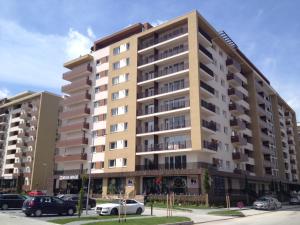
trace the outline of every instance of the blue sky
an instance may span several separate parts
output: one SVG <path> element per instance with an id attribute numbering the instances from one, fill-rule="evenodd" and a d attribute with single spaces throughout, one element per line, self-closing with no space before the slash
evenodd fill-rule
<path id="1" fill-rule="evenodd" d="M 12 95 L 25 90 L 32 90 L 36 91 L 45 90 L 60 93 L 60 86 L 64 83 L 61 77 L 64 70 L 62 66 L 63 62 L 86 52 L 94 40 L 137 22 L 147 22 L 158 24 L 196 9 L 218 30 L 225 30 L 237 44 L 240 48 L 268 78 L 273 86 L 296 111 L 300 117 L 300 91 L 298 87 L 300 82 L 300 57 L 299 53 L 300 47 L 300 1 L 286 0 L 253 0 L 249 1 L 231 0 L 155 0 L 148 1 L 142 0 L 76 0 L 26 1 L 0 0 L 0 98 L 8 95 Z"/>

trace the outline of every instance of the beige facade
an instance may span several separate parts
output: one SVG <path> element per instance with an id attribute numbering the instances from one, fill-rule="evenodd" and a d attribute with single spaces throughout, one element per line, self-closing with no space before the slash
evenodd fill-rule
<path id="1" fill-rule="evenodd" d="M 108 195 L 122 192 L 139 194 L 153 192 L 158 193 L 172 190 L 179 193 L 202 193 L 201 178 L 203 171 L 208 169 L 215 181 L 213 189 L 218 192 L 244 188 L 245 178 L 249 179 L 251 189 L 256 192 L 269 190 L 271 182 L 298 183 L 299 170 L 297 160 L 293 160 L 297 155 L 298 144 L 295 138 L 296 121 L 294 112 L 282 99 L 271 86 L 266 78 L 238 48 L 225 32 L 219 34 L 198 12 L 194 11 L 155 27 L 148 24 L 137 24 L 101 39 L 95 42 L 91 53 L 66 63 L 65 67 L 72 70 L 64 74 L 64 79 L 73 82 L 63 87 L 63 91 L 68 94 L 63 103 L 61 117 L 60 140 L 57 145 L 59 149 L 56 153 L 56 189 L 77 192 L 79 185 L 80 175 L 91 172 L 94 181 L 92 190 L 96 194 Z M 90 97 L 84 103 L 75 99 L 81 89 Z M 87 123 L 85 129 L 72 125 L 74 117 L 78 121 Z M 82 132 L 87 140 L 83 143 L 74 141 L 76 135 L 82 137 Z M 77 113 L 81 106 L 90 109 L 87 113 Z M 102 128 L 98 123 L 97 115 L 102 115 Z M 72 114 L 71 105 L 65 103 L 74 98 Z M 74 157 L 78 154 L 86 154 L 84 158 Z M 284 128 L 284 135 L 277 131 Z M 101 75 L 105 80 L 100 84 Z M 283 149 L 282 142 L 287 142 Z M 65 128 L 71 126 L 69 130 Z"/>
<path id="2" fill-rule="evenodd" d="M 15 190 L 21 190 L 25 191 L 34 190 L 44 190 L 48 192 L 52 192 L 52 188 L 53 158 L 55 147 L 58 118 L 58 108 L 60 97 L 47 92 L 36 93 L 32 92 L 24 92 L 13 97 L 1 100 L 0 109 L 0 120 L 1 140 L 0 144 L 1 154 L 1 185 L 0 189 L 4 191 Z"/>

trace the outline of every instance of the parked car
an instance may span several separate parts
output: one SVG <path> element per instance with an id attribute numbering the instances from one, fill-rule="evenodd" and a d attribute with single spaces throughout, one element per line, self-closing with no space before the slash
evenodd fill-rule
<path id="1" fill-rule="evenodd" d="M 65 201 L 69 201 L 75 204 L 76 206 L 78 203 L 79 197 L 78 195 L 74 195 L 70 196 L 71 195 L 66 195 L 60 198 L 64 200 Z M 96 205 L 96 200 L 91 198 L 89 198 L 88 205 L 88 209 L 94 208 Z M 84 209 L 86 208 L 86 204 L 87 198 L 85 195 L 82 200 L 82 205 Z"/>
<path id="2" fill-rule="evenodd" d="M 119 210 L 120 210 L 120 214 L 141 214 L 144 212 L 145 208 L 144 209 L 144 204 L 133 199 L 127 199 L 125 204 L 120 201 L 120 199 L 117 199 L 111 203 L 98 204 L 95 209 L 96 213 L 100 215 L 115 215 L 119 214 Z M 126 208 L 125 206 L 126 204 Z"/>
<path id="3" fill-rule="evenodd" d="M 35 216 L 40 216 L 43 214 L 59 214 L 57 215 L 66 214 L 72 217 L 76 211 L 76 206 L 75 204 L 71 202 L 65 201 L 59 198 L 51 196 L 35 196 L 26 200 L 23 204 L 22 210 L 25 215 L 28 216 L 34 215 Z"/>
<path id="4" fill-rule="evenodd" d="M 6 210 L 10 208 L 22 208 L 23 202 L 27 199 L 23 196 L 18 194 L 0 194 L 0 207 L 2 210 Z"/>
<path id="5" fill-rule="evenodd" d="M 296 195 L 297 196 L 292 196 L 289 201 L 290 204 L 292 205 L 296 205 L 300 204 L 300 196 Z"/>
<path id="6" fill-rule="evenodd" d="M 256 209 L 273 210 L 275 210 L 282 207 L 282 205 L 276 198 L 272 197 L 261 197 L 253 203 L 253 208 Z"/>

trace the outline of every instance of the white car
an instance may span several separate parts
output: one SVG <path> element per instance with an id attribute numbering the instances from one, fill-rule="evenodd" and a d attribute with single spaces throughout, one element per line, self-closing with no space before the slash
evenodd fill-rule
<path id="1" fill-rule="evenodd" d="M 126 200 L 126 204 L 119 204 L 121 203 L 120 199 L 116 199 L 118 200 L 115 200 L 111 203 L 97 204 L 95 208 L 96 213 L 100 215 L 118 215 L 120 210 L 120 214 L 141 214 L 144 212 L 145 208 L 144 209 L 144 204 L 137 201 L 133 199 L 128 199 Z"/>

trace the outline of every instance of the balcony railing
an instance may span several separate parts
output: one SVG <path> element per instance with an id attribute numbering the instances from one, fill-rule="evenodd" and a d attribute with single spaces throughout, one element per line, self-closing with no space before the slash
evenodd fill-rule
<path id="1" fill-rule="evenodd" d="M 61 147 L 72 147 L 86 145 L 88 144 L 88 138 L 83 137 L 79 137 L 77 138 L 66 140 L 59 140 L 56 145 L 56 147 L 60 148 Z"/>
<path id="2" fill-rule="evenodd" d="M 214 151 L 218 151 L 218 143 L 214 141 L 209 141 L 203 140 L 203 148 L 208 149 Z"/>
<path id="3" fill-rule="evenodd" d="M 245 121 L 244 123 L 242 120 L 235 118 L 230 120 L 230 125 L 231 127 L 235 127 L 239 129 L 245 129 L 246 127 Z"/>
<path id="4" fill-rule="evenodd" d="M 166 69 L 158 69 L 158 72 L 155 72 L 146 74 L 142 74 L 139 76 L 138 77 L 138 82 L 141 82 L 153 79 L 164 76 L 179 72 L 185 70 L 189 68 L 189 64 L 187 63 L 183 64 L 178 64 L 178 66 L 174 66 L 174 65 L 170 67 L 166 67 Z"/>
<path id="5" fill-rule="evenodd" d="M 189 120 L 185 120 L 183 121 L 177 122 L 173 122 L 162 124 L 155 126 L 141 127 L 137 127 L 137 132 L 138 134 L 145 133 L 156 132 L 170 130 L 185 128 L 189 127 L 190 126 L 190 122 Z"/>
<path id="6" fill-rule="evenodd" d="M 238 90 L 234 88 L 230 88 L 229 90 L 228 88 L 228 93 L 229 97 L 233 98 L 235 100 L 240 99 L 238 100 L 244 99 L 244 94 Z"/>
<path id="7" fill-rule="evenodd" d="M 144 152 L 161 151 L 176 150 L 180 149 L 184 149 L 191 148 L 191 142 L 189 141 L 181 141 L 179 142 L 173 142 L 163 143 L 147 145 L 139 146 L 137 148 L 137 152 Z"/>
<path id="8" fill-rule="evenodd" d="M 200 87 L 201 87 L 213 95 L 215 94 L 215 92 L 214 88 L 202 81 L 200 81 Z"/>
<path id="9" fill-rule="evenodd" d="M 238 135 L 235 135 L 231 136 L 231 142 L 235 144 L 244 145 L 248 144 L 247 143 L 247 140 L 243 137 Z"/>
<path id="10" fill-rule="evenodd" d="M 213 60 L 213 58 L 212 53 L 207 50 L 206 48 L 199 44 L 199 50 L 205 54 L 206 56 L 212 60 Z"/>
<path id="11" fill-rule="evenodd" d="M 78 122 L 80 123 L 76 123 L 64 125 L 59 128 L 59 132 L 64 132 L 77 131 L 85 129 L 89 129 L 89 124 L 86 122 Z"/>
<path id="12" fill-rule="evenodd" d="M 211 75 L 211 78 L 214 78 L 214 74 L 212 70 L 210 69 L 205 65 L 201 63 L 200 64 L 200 69 L 201 69 L 206 72 L 210 77 Z"/>
<path id="13" fill-rule="evenodd" d="M 140 66 L 154 62 L 160 60 L 176 55 L 186 51 L 188 51 L 188 45 L 182 45 L 177 47 L 167 50 L 169 51 L 165 51 L 162 53 L 157 54 L 152 56 L 153 57 L 148 57 L 140 60 L 139 66 Z"/>
<path id="14" fill-rule="evenodd" d="M 215 170 L 217 168 L 212 164 L 211 164 L 203 162 L 188 163 L 182 162 L 183 163 L 175 164 L 177 163 L 171 164 L 160 164 L 140 165 L 136 165 L 136 171 L 142 171 L 157 170 L 161 171 L 162 170 L 178 170 L 189 169 L 187 170 L 196 169 L 202 169 L 200 168 L 207 169 L 211 169 Z"/>
<path id="15" fill-rule="evenodd" d="M 172 32 L 171 32 L 167 35 L 162 35 L 161 37 L 155 38 L 154 38 L 150 41 L 145 42 L 147 41 L 142 42 L 139 46 L 139 50 L 150 47 L 151 46 L 155 45 L 162 42 L 169 40 L 184 34 L 188 32 L 188 28 L 186 27 L 181 27 L 177 29 L 176 29 Z"/>
<path id="16" fill-rule="evenodd" d="M 55 158 L 55 162 L 59 162 L 74 161 L 82 161 L 87 160 L 87 154 L 85 153 L 81 153 L 83 154 L 66 155 L 56 155 Z"/>
<path id="17" fill-rule="evenodd" d="M 67 119 L 79 117 L 86 116 L 90 114 L 90 109 L 86 107 L 82 107 L 84 108 L 78 108 L 71 110 L 62 112 L 60 115 L 60 118 L 63 119 Z"/>
<path id="18" fill-rule="evenodd" d="M 78 103 L 91 100 L 91 95 L 88 93 L 79 93 L 81 94 L 72 95 L 74 96 L 67 97 L 63 99 L 63 104 L 65 105 L 78 104 Z"/>
<path id="19" fill-rule="evenodd" d="M 87 88 L 91 86 L 92 85 L 92 81 L 87 78 L 83 78 L 85 79 L 82 79 L 75 81 L 70 84 L 69 84 L 62 86 L 62 92 L 68 93 L 74 91 L 81 89 Z"/>
<path id="20" fill-rule="evenodd" d="M 201 100 L 201 106 L 210 111 L 215 113 L 216 111 L 216 106 L 214 104 L 204 101 L 206 100 Z"/>
<path id="21" fill-rule="evenodd" d="M 212 131 L 216 132 L 217 126 L 216 127 L 216 122 L 212 121 L 210 121 L 202 120 L 202 127 L 203 127 Z"/>
<path id="22" fill-rule="evenodd" d="M 240 152 L 233 152 L 232 155 L 233 160 L 241 161 L 243 162 L 248 161 L 248 155 L 245 154 Z"/>
<path id="23" fill-rule="evenodd" d="M 232 84 L 238 86 L 242 86 L 243 82 L 237 75 L 233 74 L 228 74 L 227 77 L 227 81 L 228 81 Z"/>
<path id="24" fill-rule="evenodd" d="M 211 38 L 208 34 L 199 27 L 198 29 L 199 33 L 201 33 L 207 40 L 208 41 L 211 43 L 212 43 Z"/>
<path id="25" fill-rule="evenodd" d="M 145 91 L 145 92 L 138 93 L 138 99 L 145 98 L 161 94 L 169 93 L 184 89 L 189 87 L 189 82 L 182 82 L 177 84 L 173 83 L 173 85 L 164 86 L 160 88 L 157 89 L 159 90 L 152 89 L 154 90 L 149 91 Z"/>
<path id="26" fill-rule="evenodd" d="M 91 74 L 92 70 L 92 68 L 89 64 L 85 64 L 85 65 L 78 66 L 70 71 L 64 73 L 63 75 L 63 79 L 66 80 L 71 81 L 76 78 L 80 76 L 81 77 L 85 76 L 86 74 L 86 76 Z"/>
<path id="27" fill-rule="evenodd" d="M 227 66 L 229 71 L 233 73 L 236 73 L 241 71 L 241 65 L 235 60 L 231 58 L 228 58 L 226 61 L 226 66 Z"/>
<path id="28" fill-rule="evenodd" d="M 155 113 L 157 113 L 169 111 L 183 108 L 191 106 L 189 100 L 177 100 L 179 101 L 175 101 L 168 104 L 162 104 L 157 107 L 158 108 L 154 107 L 143 110 L 139 110 L 138 112 L 138 116 L 147 115 Z"/>

